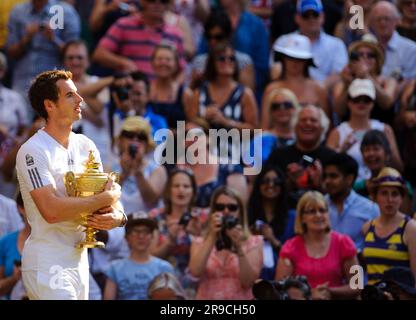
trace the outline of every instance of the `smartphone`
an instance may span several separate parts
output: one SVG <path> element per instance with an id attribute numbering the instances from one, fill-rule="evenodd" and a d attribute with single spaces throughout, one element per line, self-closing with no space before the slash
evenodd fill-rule
<path id="1" fill-rule="evenodd" d="M 312 165 L 314 161 L 315 160 L 311 157 L 307 155 L 303 155 L 300 161 L 301 166 L 305 168 L 306 168 Z"/>

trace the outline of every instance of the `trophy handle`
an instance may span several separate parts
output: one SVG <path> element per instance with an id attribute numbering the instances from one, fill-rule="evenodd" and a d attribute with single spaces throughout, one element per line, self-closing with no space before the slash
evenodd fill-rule
<path id="1" fill-rule="evenodd" d="M 76 181 L 75 174 L 71 171 L 70 171 L 65 174 L 64 181 L 66 189 L 68 196 L 75 197 L 76 195 Z"/>
<path id="2" fill-rule="evenodd" d="M 118 173 L 114 172 L 110 172 L 108 175 L 109 179 L 112 179 L 114 182 L 119 183 L 120 183 L 120 175 Z"/>

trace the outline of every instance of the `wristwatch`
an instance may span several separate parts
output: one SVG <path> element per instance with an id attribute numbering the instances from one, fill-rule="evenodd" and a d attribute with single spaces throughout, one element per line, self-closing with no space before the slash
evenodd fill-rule
<path id="1" fill-rule="evenodd" d="M 125 227 L 126 223 L 127 225 L 128 218 L 124 211 L 119 210 L 119 213 L 120 211 L 123 215 L 123 218 L 121 223 L 120 223 L 119 227 Z"/>

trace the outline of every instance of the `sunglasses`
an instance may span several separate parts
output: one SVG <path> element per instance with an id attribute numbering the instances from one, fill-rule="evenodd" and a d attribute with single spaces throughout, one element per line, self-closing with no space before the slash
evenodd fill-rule
<path id="1" fill-rule="evenodd" d="M 360 96 L 355 98 L 350 98 L 350 100 L 351 102 L 356 104 L 361 103 L 369 104 L 370 103 L 374 101 L 369 97 L 367 96 Z"/>
<path id="2" fill-rule="evenodd" d="M 216 58 L 217 61 L 223 62 L 227 61 L 231 62 L 235 62 L 236 61 L 236 57 L 233 55 L 230 56 L 222 55 Z"/>
<path id="3" fill-rule="evenodd" d="M 267 185 L 272 184 L 274 186 L 280 186 L 282 182 L 279 178 L 264 178 L 263 180 L 262 178 L 261 184 L 263 185 Z"/>
<path id="4" fill-rule="evenodd" d="M 218 203 L 214 205 L 214 211 L 223 211 L 227 208 L 229 212 L 234 212 L 238 210 L 239 208 L 240 207 L 236 204 L 224 204 Z"/>
<path id="5" fill-rule="evenodd" d="M 67 56 L 66 59 L 67 60 L 84 60 L 84 56 L 80 55 L 69 55 L 71 56 Z"/>
<path id="6" fill-rule="evenodd" d="M 147 134 L 146 134 L 143 132 L 136 132 L 126 131 L 122 131 L 121 136 L 126 138 L 129 139 L 135 139 L 135 138 L 139 140 L 139 141 L 143 141 L 147 142 Z"/>
<path id="7" fill-rule="evenodd" d="M 318 208 L 320 209 L 315 209 L 305 210 L 304 209 L 303 214 L 308 215 L 315 215 L 319 213 L 321 214 L 325 214 L 329 211 L 325 208 Z"/>
<path id="8" fill-rule="evenodd" d="M 205 37 L 207 37 L 207 40 L 212 40 L 221 41 L 225 39 L 225 36 L 222 34 L 209 34 Z"/>
<path id="9" fill-rule="evenodd" d="M 373 52 L 361 52 L 353 51 L 350 55 L 350 60 L 354 61 L 358 61 L 361 58 L 374 59 L 378 56 Z"/>
<path id="10" fill-rule="evenodd" d="M 277 103 L 275 102 L 271 104 L 271 109 L 272 111 L 279 110 L 288 110 L 294 108 L 294 106 L 292 102 L 286 101 L 284 102 Z"/>
<path id="11" fill-rule="evenodd" d="M 301 14 L 302 18 L 307 20 L 308 19 L 313 18 L 315 19 L 319 17 L 321 15 L 318 12 L 314 11 L 309 10 L 311 11 L 307 11 Z"/>

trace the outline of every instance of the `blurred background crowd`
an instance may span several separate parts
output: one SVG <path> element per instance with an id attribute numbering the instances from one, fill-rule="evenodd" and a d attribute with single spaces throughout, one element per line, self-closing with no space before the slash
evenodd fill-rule
<path id="1" fill-rule="evenodd" d="M 97 237 L 106 243 L 106 249 L 90 249 L 90 299 L 354 299 L 367 298 L 392 299 L 415 299 L 416 255 L 415 188 L 416 178 L 416 0 L 66 0 L 1 0 L 0 5 L 0 298 L 21 299 L 25 297 L 20 268 L 21 251 L 30 233 L 15 174 L 16 153 L 21 145 L 44 125 L 44 120 L 32 110 L 26 93 L 37 73 L 57 68 L 69 70 L 80 95 L 84 98 L 82 119 L 72 129 L 92 139 L 100 152 L 105 172 L 116 171 L 121 175 L 122 203 L 130 218 L 126 227 L 100 232 Z M 251 129 L 249 140 L 229 143 L 230 148 L 239 150 L 242 145 L 262 146 L 262 153 L 253 155 L 262 165 L 261 173 L 254 176 L 243 175 L 243 169 L 251 164 L 219 161 L 220 155 L 209 147 L 209 129 Z M 159 129 L 170 129 L 176 139 L 178 121 L 185 121 L 185 132 L 194 133 L 194 140 L 185 142 L 185 150 L 207 149 L 205 163 L 185 157 L 174 147 L 177 163 L 159 164 L 155 150 L 161 142 L 154 138 Z M 362 282 L 369 285 L 363 292 L 354 285 L 353 266 L 362 266 Z M 50 21 L 61 21 L 63 28 L 54 28 Z M 349 10 L 354 4 L 363 8 L 357 13 Z M 262 134 L 254 134 L 254 129 L 262 129 Z"/>

